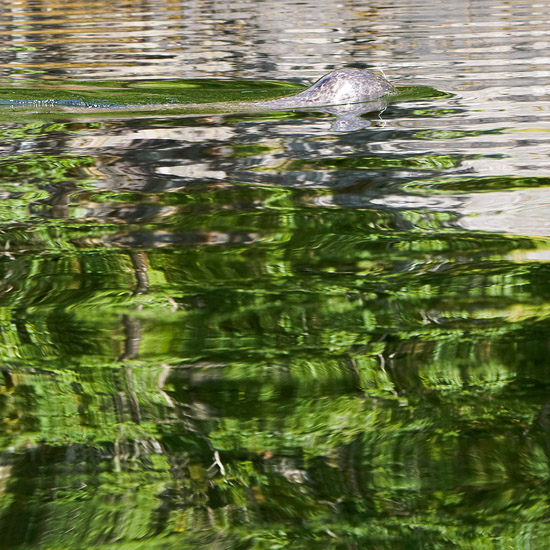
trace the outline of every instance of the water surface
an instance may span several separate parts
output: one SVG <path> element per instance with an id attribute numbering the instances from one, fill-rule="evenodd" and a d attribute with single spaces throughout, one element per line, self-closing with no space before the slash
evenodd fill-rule
<path id="1" fill-rule="evenodd" d="M 246 2 L 226 4 L 173 1 L 133 3 L 11 2 L 1 13 L 0 166 L 0 548 L 80 548 L 167 549 L 186 547 L 272 549 L 547 548 L 549 461 L 550 188 L 548 14 L 545 4 L 510 2 L 411 3 L 403 0 L 381 3 Z M 257 110 L 251 102 L 296 91 L 335 67 L 380 69 L 402 92 L 382 109 L 359 114 L 363 127 L 343 132 L 331 110 Z"/>

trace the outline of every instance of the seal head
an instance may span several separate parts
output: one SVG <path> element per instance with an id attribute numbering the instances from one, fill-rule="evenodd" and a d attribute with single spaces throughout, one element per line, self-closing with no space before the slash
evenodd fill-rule
<path id="1" fill-rule="evenodd" d="M 372 101 L 382 96 L 396 93 L 396 88 L 382 77 L 371 72 L 357 69 L 339 69 L 322 77 L 309 88 L 293 96 L 260 103 L 257 105 L 266 106 L 294 108 L 316 106 L 339 105 Z"/>

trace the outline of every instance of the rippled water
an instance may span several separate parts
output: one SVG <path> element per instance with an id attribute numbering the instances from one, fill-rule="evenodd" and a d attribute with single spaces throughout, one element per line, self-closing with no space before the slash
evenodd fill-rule
<path id="1" fill-rule="evenodd" d="M 410 3 L 246 2 L 231 4 L 175 1 L 156 2 L 8 2 L 0 13 L 0 421 L 0 548 L 80 548 L 163 549 L 192 548 L 309 549 L 547 548 L 549 543 L 550 417 L 550 286 L 550 18 L 547 3 L 507 2 Z M 332 69 L 346 66 L 382 70 L 401 92 L 378 110 L 358 113 L 352 130 L 334 109 L 269 111 L 252 102 L 293 92 Z"/>

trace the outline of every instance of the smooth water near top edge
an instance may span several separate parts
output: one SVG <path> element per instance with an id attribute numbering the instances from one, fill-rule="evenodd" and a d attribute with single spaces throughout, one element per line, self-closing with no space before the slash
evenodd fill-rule
<path id="1" fill-rule="evenodd" d="M 335 549 L 547 548 L 549 543 L 550 223 L 549 17 L 546 3 L 506 2 L 413 3 L 245 2 L 224 5 L 176 0 L 159 2 L 9 2 L 0 13 L 0 549 L 180 549 Z M 362 124 L 347 132 L 334 109 L 270 110 L 250 108 L 251 101 L 293 93 L 330 70 L 347 65 L 382 71 L 402 92 L 381 109 L 358 114 Z"/>

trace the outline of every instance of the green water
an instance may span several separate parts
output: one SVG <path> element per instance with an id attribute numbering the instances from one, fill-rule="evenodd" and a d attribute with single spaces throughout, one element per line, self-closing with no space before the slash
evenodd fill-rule
<path id="1" fill-rule="evenodd" d="M 347 134 L 330 131 L 333 115 L 320 111 L 226 112 L 102 110 L 101 106 L 216 103 L 280 95 L 286 83 L 176 82 L 108 83 L 4 87 L 2 97 L 35 102 L 2 109 L 0 176 L 0 356 L 3 379 L 0 394 L 0 548 L 70 548 L 173 549 L 182 547 L 277 549 L 547 548 L 550 447 L 548 334 L 550 328 L 549 241 L 543 225 L 529 229 L 546 208 L 534 193 L 548 189 L 548 178 L 535 170 L 490 175 L 482 167 L 507 154 L 479 148 L 479 143 L 509 131 L 480 123 L 466 101 L 428 88 L 409 88 L 384 112 L 363 115 L 371 126 Z M 531 191 L 511 224 L 489 230 L 467 224 L 498 223 L 500 212 L 487 211 L 487 203 Z M 88 110 L 62 101 L 101 105 Z"/>
<path id="2" fill-rule="evenodd" d="M 21 112 L 36 111 L 42 117 L 50 111 L 57 112 L 62 108 L 68 113 L 74 115 L 96 116 L 106 111 L 118 110 L 120 115 L 134 116 L 133 108 L 148 112 L 157 111 L 173 114 L 198 114 L 206 112 L 226 112 L 267 110 L 254 105 L 255 102 L 292 95 L 306 88 L 300 85 L 286 82 L 240 80 L 211 80 L 205 79 L 189 80 L 69 81 L 48 80 L 42 83 L 27 79 L 0 80 L 0 120 L 19 116 Z M 401 86 L 397 95 L 388 97 L 388 101 L 428 100 L 453 95 L 425 86 Z"/>
<path id="3" fill-rule="evenodd" d="M 336 3 L 323 0 L 210 3 L 179 0 L 124 2 L 21 0 L 3 3 L 0 12 L 0 548 L 10 550 L 366 550 L 546 550 L 550 545 L 550 353 L 550 97 L 548 89 L 550 13 L 545 5 L 524 0 L 444 3 L 395 0 Z M 400 91 L 374 108 L 349 112 L 333 108 L 272 111 L 251 103 L 296 93 L 331 70 L 350 66 L 382 72 Z"/>
<path id="4" fill-rule="evenodd" d="M 148 106 L 152 109 L 156 106 L 166 109 L 175 104 L 182 106 L 186 104 L 195 105 L 209 103 L 219 104 L 226 103 L 225 108 L 231 110 L 231 102 L 255 101 L 288 95 L 304 89 L 304 86 L 283 82 L 255 81 L 249 80 L 231 81 L 202 79 L 196 80 L 186 80 L 74 81 L 66 81 L 50 80 L 38 83 L 30 79 L 14 79 L 0 83 L 1 89 L 0 105 L 7 107 L 47 108 L 59 106 L 97 108 L 118 108 L 132 106 Z M 223 110 L 224 106 L 219 105 L 218 109 Z"/>

